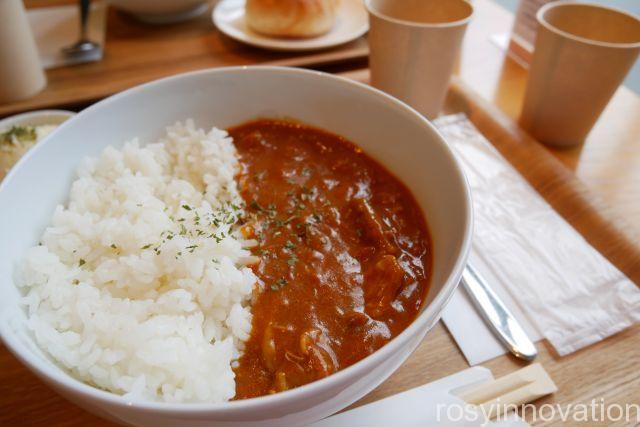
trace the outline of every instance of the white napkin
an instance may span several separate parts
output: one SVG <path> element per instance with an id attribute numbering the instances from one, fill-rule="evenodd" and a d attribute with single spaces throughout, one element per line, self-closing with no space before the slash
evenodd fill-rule
<path id="1" fill-rule="evenodd" d="M 499 294 L 533 339 L 546 338 L 560 355 L 566 355 L 614 334 L 640 320 L 640 289 L 600 254 L 545 201 L 475 128 L 463 114 L 436 119 L 436 125 L 457 153 L 469 180 L 474 200 L 475 228 L 471 262 L 488 280 L 493 289 Z M 470 303 L 464 289 L 460 288 L 444 312 L 443 320 L 472 366 L 507 352 L 505 348 L 496 340 Z"/>
<path id="2" fill-rule="evenodd" d="M 42 64 L 45 69 L 75 64 L 81 62 L 88 62 L 85 60 L 81 61 L 65 56 L 62 52 L 62 48 L 71 45 L 79 39 L 79 8 L 76 4 L 63 6 L 28 9 L 27 14 L 40 55 Z M 105 2 L 93 2 L 89 17 L 88 27 L 90 39 L 104 47 L 107 7 Z M 102 51 L 93 57 L 89 61 L 97 61 L 103 58 Z"/>

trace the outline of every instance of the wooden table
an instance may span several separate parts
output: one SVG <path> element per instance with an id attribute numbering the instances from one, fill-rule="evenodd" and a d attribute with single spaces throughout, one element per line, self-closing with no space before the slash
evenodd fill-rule
<path id="1" fill-rule="evenodd" d="M 621 88 L 583 147 L 563 151 L 547 149 L 523 134 L 515 124 L 522 99 L 527 72 L 487 39 L 492 34 L 510 31 L 512 15 L 487 0 L 474 0 L 478 13 L 467 34 L 460 70 L 447 104 L 448 111 L 466 111 L 485 135 L 490 135 L 493 142 L 547 200 L 598 248 L 636 282 L 640 283 L 640 129 L 640 99 L 625 88 Z M 564 358 L 557 357 L 546 343 L 540 343 L 540 360 L 560 388 L 556 394 L 540 400 L 536 404 L 586 404 L 602 398 L 609 404 L 640 404 L 640 326 L 635 326 L 604 341 Z M 0 347 L 0 425 L 111 425 L 61 399 L 18 363 L 5 349 Z M 457 372 L 469 367 L 442 323 L 438 324 L 406 363 L 384 383 L 355 405 L 367 403 Z M 485 364 L 498 377 L 524 365 L 509 356 L 501 356 Z M 367 70 L 348 71 L 347 76 L 366 81 Z M 109 83 L 87 79 L 88 88 Z M 66 70 L 60 78 L 74 78 L 73 70 Z M 588 425 L 626 425 L 621 422 Z M 546 425 L 560 424 L 558 418 Z M 543 182 L 541 176 L 552 177 Z M 478 95 L 468 92 L 473 89 Z"/>
<path id="2" fill-rule="evenodd" d="M 194 20 L 178 24 L 159 26 L 141 23 L 132 17 L 109 7 L 107 18 L 107 27 L 104 56 L 102 61 L 70 67 L 55 68 L 47 71 L 48 85 L 42 92 L 31 98 L 15 103 L 0 105 L 0 117 L 20 111 L 58 107 L 76 109 L 117 92 L 145 82 L 176 74 L 200 69 L 258 64 L 265 65 L 300 66 L 329 69 L 336 64 L 356 63 L 361 65 L 366 62 L 368 48 L 365 38 L 360 38 L 348 44 L 327 50 L 307 53 L 291 52 L 273 52 L 246 46 L 225 36 L 213 26 L 210 13 L 205 13 Z M 26 0 L 27 6 L 37 7 L 77 3 L 73 0 Z"/>

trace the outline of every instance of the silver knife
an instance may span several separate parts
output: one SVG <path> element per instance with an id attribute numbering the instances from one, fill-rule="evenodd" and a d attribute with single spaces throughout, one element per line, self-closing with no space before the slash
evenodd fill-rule
<path id="1" fill-rule="evenodd" d="M 537 351 L 534 344 L 529 338 L 524 330 L 495 292 L 491 289 L 487 283 L 470 264 L 467 264 L 462 276 L 462 282 L 471 298 L 474 304 L 494 333 L 507 348 L 517 357 L 527 361 L 531 361 L 537 357 Z"/>

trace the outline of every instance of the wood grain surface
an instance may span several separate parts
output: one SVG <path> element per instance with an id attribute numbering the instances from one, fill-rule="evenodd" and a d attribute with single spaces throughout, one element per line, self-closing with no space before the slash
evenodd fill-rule
<path id="1" fill-rule="evenodd" d="M 490 39 L 492 34 L 509 32 L 513 16 L 488 0 L 474 0 L 476 15 L 466 37 L 460 68 L 447 101 L 446 112 L 465 112 L 478 128 L 545 198 L 594 246 L 638 284 L 640 277 L 640 99 L 625 88 L 620 89 L 583 146 L 565 151 L 546 148 L 530 138 L 518 128 L 517 121 L 528 70 L 507 57 Z M 640 326 L 635 326 L 572 355 L 560 359 L 546 343 L 539 344 L 539 359 L 559 387 L 559 392 L 540 400 L 535 404 L 589 404 L 592 399 L 604 399 L 607 404 L 640 404 Z M 0 345 L 0 425 L 66 426 L 111 425 L 60 398 L 18 362 L 5 348 Z M 443 324 L 438 324 L 404 365 L 378 388 L 353 406 L 364 404 L 452 374 L 469 367 Z M 92 72 L 70 68 L 60 70 L 60 79 L 79 79 L 98 97 L 103 96 L 95 87 L 106 83 L 96 69 Z M 498 377 L 524 365 L 510 356 L 501 356 L 484 364 Z M 561 423 L 558 415 L 554 420 L 545 422 L 529 420 L 535 425 L 621 426 L 639 424 L 622 422 Z M 138 78 L 135 72 L 130 73 L 114 65 L 113 76 L 128 76 L 132 85 Z M 176 50 L 182 45 L 158 34 L 159 44 Z M 345 74 L 351 78 L 367 82 L 368 70 L 359 70 Z M 139 31 L 130 29 L 130 33 L 117 35 L 123 45 L 128 37 L 136 37 Z M 185 37 L 185 45 L 195 52 L 196 37 Z M 156 63 L 156 73 L 164 72 L 168 64 Z M 52 95 L 52 106 L 57 106 L 56 97 Z M 39 4 L 50 0 L 30 0 Z"/>
<path id="2" fill-rule="evenodd" d="M 539 147 L 548 151 L 570 170 L 592 193 L 599 200 L 605 203 L 609 212 L 614 212 L 618 218 L 625 220 L 626 235 L 640 246 L 640 97 L 622 85 L 618 90 L 583 145 L 568 149 Z M 510 58 L 496 43 L 496 36 L 509 33 L 513 25 L 513 15 L 489 0 L 474 0 L 476 13 L 465 37 L 460 67 L 458 73 L 460 81 L 507 116 L 517 126 L 527 81 L 528 71 L 526 67 Z"/>
<path id="3" fill-rule="evenodd" d="M 155 25 L 145 24 L 128 15 L 110 7 L 108 11 L 104 57 L 102 61 L 47 70 L 48 86 L 40 93 L 28 99 L 8 104 L 0 104 L 0 117 L 23 111 L 55 107 L 69 107 L 82 106 L 141 83 L 184 72 L 217 67 L 261 64 L 268 65 L 311 67 L 319 68 L 342 62 L 365 61 L 368 51 L 366 40 L 362 38 L 342 46 L 327 50 L 312 52 L 273 52 L 244 45 L 225 36 L 214 27 L 210 13 L 206 13 L 195 19 L 184 23 L 168 25 Z M 33 0 L 26 3 L 31 7 L 70 3 L 68 0 Z"/>

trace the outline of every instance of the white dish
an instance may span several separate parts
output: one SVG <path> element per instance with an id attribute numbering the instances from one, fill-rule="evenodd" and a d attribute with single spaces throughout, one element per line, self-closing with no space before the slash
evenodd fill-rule
<path id="1" fill-rule="evenodd" d="M 9 130 L 14 126 L 35 126 L 33 127 L 53 125 L 58 126 L 76 114 L 72 112 L 63 110 L 40 110 L 20 114 L 8 117 L 0 120 L 0 134 Z M 27 152 L 31 149 L 32 141 L 9 149 L 8 150 L 3 147 L 0 150 L 0 182 L 3 180 L 8 170 Z M 49 130 L 43 131 L 41 128 L 36 134 L 36 144 L 47 138 Z"/>
<path id="2" fill-rule="evenodd" d="M 254 46 L 277 51 L 309 51 L 330 48 L 355 40 L 365 34 L 368 30 L 368 16 L 361 0 L 341 0 L 335 25 L 329 33 L 315 38 L 293 39 L 269 37 L 255 32 L 248 27 L 245 20 L 245 0 L 223 0 L 218 3 L 213 13 L 213 22 L 222 33 L 238 41 Z"/>
<path id="3" fill-rule="evenodd" d="M 364 396 L 391 375 L 407 358 L 437 321 L 458 283 L 469 251 L 472 225 L 471 201 L 468 184 L 454 155 L 434 126 L 407 105 L 371 87 L 342 78 L 312 71 L 273 67 L 240 67 L 188 73 L 146 84 L 111 97 L 85 110 L 61 126 L 23 158 L 0 185 L 0 207 L 0 212 L 0 336 L 7 347 L 31 370 L 61 395 L 92 412 L 122 423 L 157 426 L 269 426 L 296 425 L 311 423 L 338 411 Z M 176 404 L 131 401 L 77 381 L 48 359 L 36 345 L 24 326 L 25 314 L 20 304 L 20 294 L 13 282 L 14 268 L 28 248 L 36 244 L 56 205 L 65 200 L 77 166 L 83 157 L 98 154 L 108 145 L 120 146 L 134 136 L 149 142 L 163 133 L 166 124 L 190 117 L 201 127 L 217 126 L 224 128 L 259 117 L 292 118 L 341 135 L 353 141 L 385 166 L 407 185 L 424 211 L 431 232 L 434 254 L 430 291 L 421 313 L 407 329 L 379 350 L 356 364 L 319 381 L 278 394 L 221 404 Z"/>
<path id="4" fill-rule="evenodd" d="M 68 119 L 74 116 L 74 112 L 63 110 L 41 110 L 37 111 L 33 111 L 8 117 L 0 120 L 0 132 L 12 126 L 28 126 L 51 125 L 57 125 L 61 124 Z"/>
<path id="5" fill-rule="evenodd" d="M 165 24 L 181 22 L 194 18 L 208 11 L 209 5 L 206 0 L 109 0 L 110 4 L 122 10 L 132 14 L 141 21 L 153 24 Z"/>

